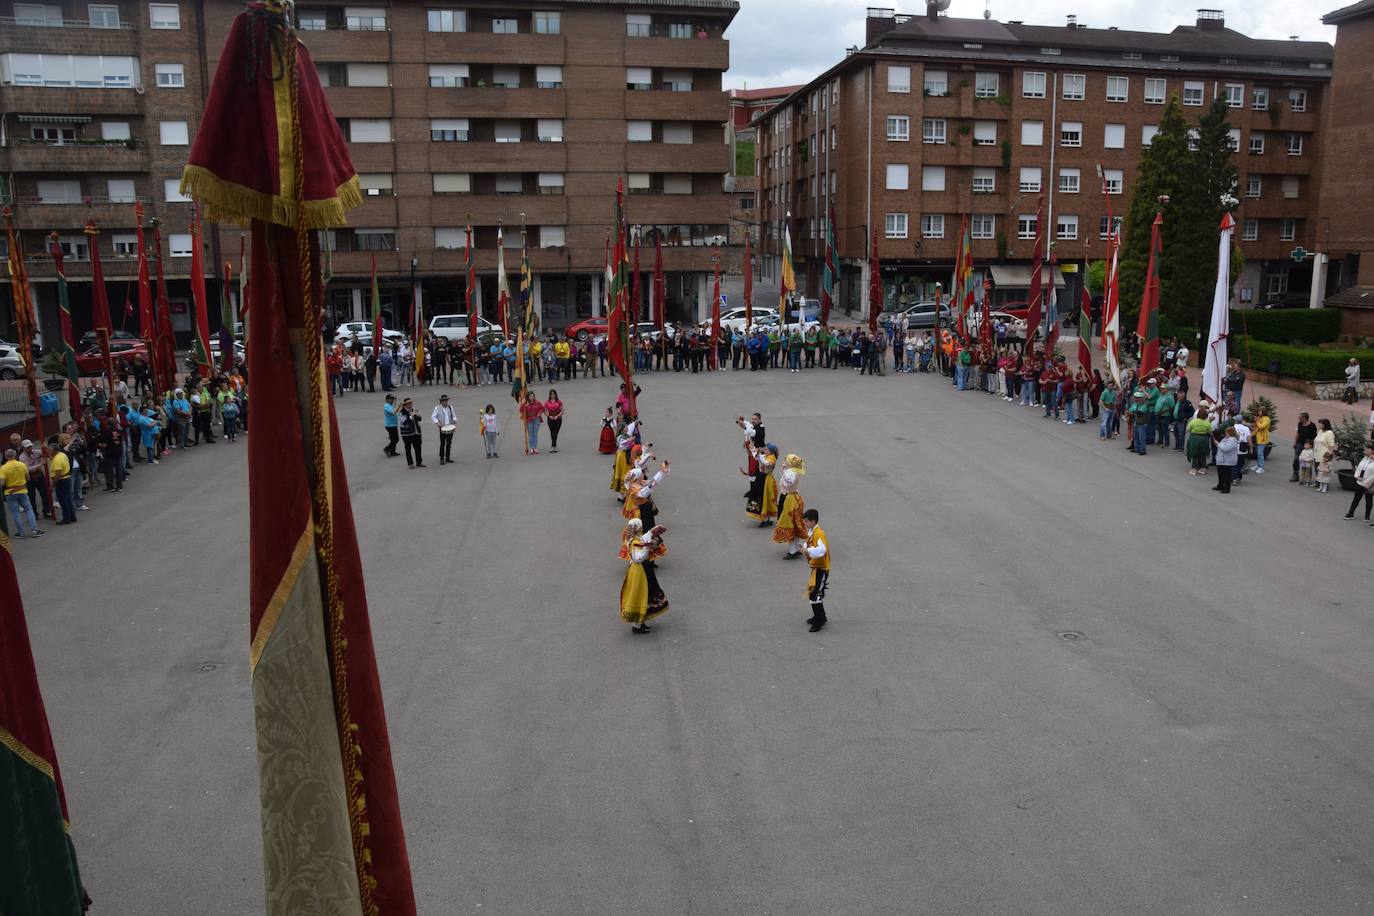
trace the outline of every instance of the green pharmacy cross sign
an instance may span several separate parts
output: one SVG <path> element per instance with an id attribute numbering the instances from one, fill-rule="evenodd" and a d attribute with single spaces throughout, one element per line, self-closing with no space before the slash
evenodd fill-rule
<path id="1" fill-rule="evenodd" d="M 1308 252 L 1301 246 L 1297 246 L 1291 253 L 1292 260 L 1299 263 L 1304 262 L 1308 254 Z"/>

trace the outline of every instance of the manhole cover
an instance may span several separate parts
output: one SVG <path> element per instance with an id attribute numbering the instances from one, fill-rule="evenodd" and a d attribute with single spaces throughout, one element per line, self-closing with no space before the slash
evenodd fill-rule
<path id="1" fill-rule="evenodd" d="M 1058 633 L 1059 637 L 1065 640 L 1073 641 L 1083 638 L 1083 633 L 1076 631 L 1066 631 Z"/>
<path id="2" fill-rule="evenodd" d="M 216 670 L 221 666 L 217 663 L 210 663 L 206 662 L 198 666 L 198 670 L 201 672 L 211 672 Z"/>

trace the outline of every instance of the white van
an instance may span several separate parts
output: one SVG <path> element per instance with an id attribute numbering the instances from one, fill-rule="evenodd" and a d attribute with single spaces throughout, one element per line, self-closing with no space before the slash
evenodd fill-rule
<path id="1" fill-rule="evenodd" d="M 465 340 L 468 336 L 470 325 L 470 320 L 467 314 L 434 315 L 428 326 L 429 332 L 436 336 L 445 338 L 451 341 L 456 340 Z M 479 336 L 488 332 L 500 332 L 500 327 L 484 317 L 478 316 L 477 321 Z"/>

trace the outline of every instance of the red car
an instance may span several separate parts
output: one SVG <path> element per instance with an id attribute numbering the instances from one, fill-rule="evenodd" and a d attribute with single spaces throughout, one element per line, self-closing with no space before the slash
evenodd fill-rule
<path id="1" fill-rule="evenodd" d="M 116 339 L 111 341 L 111 359 L 117 365 L 122 360 L 141 359 L 148 362 L 148 351 L 143 341 L 136 339 Z M 104 362 L 101 348 L 97 345 L 86 350 L 77 356 L 78 371 L 84 375 L 98 375 L 104 372 Z"/>
<path id="2" fill-rule="evenodd" d="M 608 330 L 608 320 L 604 317 L 594 317 L 576 323 L 567 327 L 564 332 L 569 337 L 579 341 L 585 340 L 589 337 L 606 334 Z"/>

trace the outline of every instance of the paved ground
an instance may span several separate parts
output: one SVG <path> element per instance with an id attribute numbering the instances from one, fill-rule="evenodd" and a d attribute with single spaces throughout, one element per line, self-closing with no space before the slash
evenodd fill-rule
<path id="1" fill-rule="evenodd" d="M 473 410 L 490 397 L 510 417 L 503 390 L 460 392 L 459 464 L 413 472 L 381 457 L 380 396 L 346 396 L 340 409 L 421 912 L 789 914 L 874 913 L 1350 913 L 1374 906 L 1374 766 L 1374 626 L 1369 599 L 1374 528 L 1339 520 L 1346 498 L 1300 490 L 1275 472 L 1219 497 L 1172 453 L 1142 457 L 984 394 L 955 392 L 935 376 L 862 378 L 846 372 L 650 378 L 643 382 L 649 437 L 675 468 L 660 497 L 671 550 L 660 575 L 674 607 L 649 637 L 632 637 L 616 617 L 618 521 L 596 435 L 611 383 L 582 381 L 562 386 L 569 418 L 561 454 L 524 458 L 512 433 L 498 462 L 482 459 Z M 124 495 L 98 498 L 79 526 L 16 546 L 40 671 L 70 796 L 74 834 L 98 913 L 240 915 L 261 910 L 256 778 L 248 687 L 243 447 L 216 446 L 137 473 Z M 762 410 L 771 440 L 807 459 L 803 490 L 833 539 L 835 566 L 826 631 L 808 634 L 803 571 L 744 518 L 736 414 Z"/>

